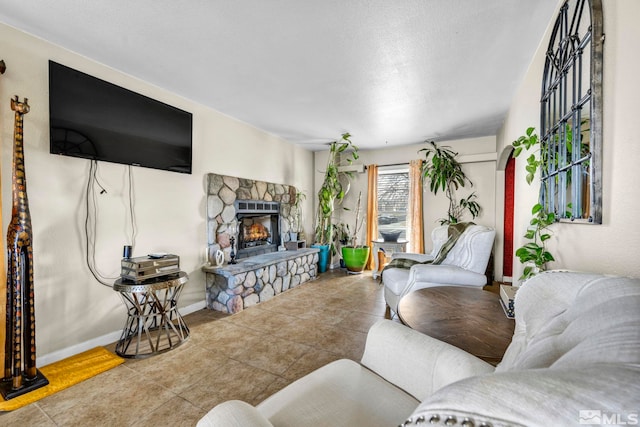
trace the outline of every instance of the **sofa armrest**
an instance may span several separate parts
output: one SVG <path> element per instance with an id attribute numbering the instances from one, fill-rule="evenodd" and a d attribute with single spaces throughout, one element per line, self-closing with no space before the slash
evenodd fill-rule
<path id="1" fill-rule="evenodd" d="M 197 427 L 217 427 L 221 426 L 230 427 L 244 427 L 248 426 L 257 427 L 273 427 L 273 425 L 254 407 L 245 402 L 237 400 L 231 400 L 222 403 L 216 406 L 212 409 L 202 418 L 197 423 Z"/>
<path id="2" fill-rule="evenodd" d="M 413 330 L 405 326 L 389 320 L 380 320 L 370 328 L 367 338 L 365 349 L 361 362 L 366 367 L 421 401 L 443 386 L 467 377 L 493 372 L 493 366 L 462 350 L 439 340 Z"/>
<path id="3" fill-rule="evenodd" d="M 409 281 L 413 289 L 417 284 L 419 289 L 421 283 L 466 286 L 483 286 L 487 284 L 487 279 L 486 275 L 467 270 L 457 266 L 441 264 L 437 265 L 429 264 L 420 264 L 411 266 Z"/>

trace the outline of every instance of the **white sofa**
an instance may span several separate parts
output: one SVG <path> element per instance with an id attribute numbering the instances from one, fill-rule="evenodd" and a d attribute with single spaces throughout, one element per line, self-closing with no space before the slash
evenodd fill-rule
<path id="1" fill-rule="evenodd" d="M 501 363 L 495 368 L 468 353 L 388 320 L 381 320 L 370 329 L 361 363 L 345 360 L 333 362 L 296 381 L 254 407 L 239 401 L 229 401 L 216 406 L 199 421 L 198 426 L 369 426 L 426 425 L 483 426 L 567 426 L 585 424 L 634 424 L 640 410 L 640 280 L 579 273 L 551 272 L 538 275 L 523 285 L 515 297 L 516 325 L 513 339 Z"/>
<path id="2" fill-rule="evenodd" d="M 482 287 L 487 284 L 486 270 L 493 246 L 495 235 L 495 229 L 479 225 L 470 225 L 460 236 L 441 264 L 415 264 L 410 269 L 400 268 L 388 268 L 383 271 L 382 280 L 384 287 L 384 294 L 387 305 L 393 312 L 397 312 L 397 307 L 401 298 L 412 291 L 428 287 L 439 286 L 461 286 Z M 430 254 L 410 254 L 398 253 L 397 257 L 410 259 L 421 262 L 433 259 L 447 239 L 447 226 L 435 228 L 432 234 L 432 238 L 434 249 Z"/>

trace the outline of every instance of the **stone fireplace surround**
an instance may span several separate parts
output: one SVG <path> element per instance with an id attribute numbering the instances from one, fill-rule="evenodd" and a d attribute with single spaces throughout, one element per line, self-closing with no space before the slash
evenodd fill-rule
<path id="1" fill-rule="evenodd" d="M 250 200 L 273 201 L 280 203 L 280 233 L 286 240 L 294 219 L 291 205 L 295 200 L 296 188 L 291 186 L 209 173 L 207 177 L 207 240 L 209 261 L 219 247 L 225 254 L 225 264 L 221 267 L 203 266 L 206 278 L 206 299 L 208 308 L 228 313 L 236 313 L 247 307 L 269 299 L 278 294 L 307 281 L 315 279 L 317 275 L 318 249 L 310 248 L 300 249 L 296 251 L 280 251 L 246 258 L 233 265 L 229 265 L 231 247 L 227 224 L 237 221 L 235 204 L 236 200 Z"/>

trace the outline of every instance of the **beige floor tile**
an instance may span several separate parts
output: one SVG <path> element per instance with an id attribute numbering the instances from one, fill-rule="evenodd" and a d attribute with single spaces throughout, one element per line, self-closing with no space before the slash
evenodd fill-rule
<path id="1" fill-rule="evenodd" d="M 355 330 L 360 332 L 367 333 L 371 326 L 377 322 L 378 320 L 383 319 L 383 315 L 375 315 L 359 312 L 351 312 L 336 326 L 346 329 Z"/>
<path id="2" fill-rule="evenodd" d="M 0 425 L 8 427 L 12 426 L 47 427 L 55 427 L 56 425 L 46 413 L 41 410 L 37 403 L 36 404 L 32 404 L 16 410 L 15 411 L 0 413 Z"/>
<path id="3" fill-rule="evenodd" d="M 238 326 L 229 319 L 221 320 L 212 323 L 209 329 L 208 329 L 201 334 L 193 337 L 196 345 L 216 353 L 225 355 L 229 357 L 234 357 L 238 354 L 244 351 L 247 347 L 260 340 L 262 334 L 256 331 L 242 326 Z"/>
<path id="4" fill-rule="evenodd" d="M 277 311 L 264 310 L 261 306 L 257 306 L 245 310 L 226 319 L 227 321 L 236 325 L 241 326 L 263 333 L 272 333 L 272 331 L 285 328 L 290 324 L 298 320 L 297 318 Z"/>
<path id="5" fill-rule="evenodd" d="M 114 425 L 130 425 L 138 419 L 141 415 L 152 411 L 174 396 L 168 390 L 124 365 L 122 365 L 111 370 L 43 399 L 39 403 L 40 407 L 51 417 L 56 424 L 61 426 Z"/>
<path id="6" fill-rule="evenodd" d="M 317 280 L 306 283 L 235 315 L 220 313 L 210 310 L 199 310 L 184 317 L 191 332 L 189 340 L 176 349 L 145 359 L 129 359 L 122 365 L 14 412 L 0 414 L 0 426 L 136 426 L 177 425 L 191 426 L 216 404 L 232 399 L 239 399 L 255 405 L 300 377 L 334 360 L 345 357 L 358 361 L 361 357 L 368 327 L 385 314 L 382 287 L 367 274 L 352 276 L 338 270 L 322 274 Z"/>
<path id="7" fill-rule="evenodd" d="M 198 383 L 180 393 L 180 396 L 201 409 L 208 411 L 216 405 L 228 400 L 241 400 L 254 404 L 254 399 L 279 378 L 275 375 L 240 362 L 229 360 L 218 373 L 205 377 Z"/>
<path id="8" fill-rule="evenodd" d="M 262 339 L 246 349 L 243 353 L 238 354 L 235 359 L 246 364 L 280 376 L 303 355 L 313 349 L 307 345 L 277 337 L 270 335 L 265 335 Z"/>
<path id="9" fill-rule="evenodd" d="M 185 344 L 179 348 L 153 358 L 144 359 L 133 368 L 138 373 L 144 376 L 147 380 L 162 386 L 175 394 L 196 383 L 204 376 L 215 373 L 227 360 L 227 356 L 223 355 L 189 343 Z"/>
<path id="10" fill-rule="evenodd" d="M 164 403 L 159 407 L 150 413 L 143 416 L 133 424 L 136 427 L 156 427 L 160 426 L 187 427 L 195 426 L 200 418 L 204 416 L 207 411 L 197 407 L 180 397 L 174 397 Z"/>

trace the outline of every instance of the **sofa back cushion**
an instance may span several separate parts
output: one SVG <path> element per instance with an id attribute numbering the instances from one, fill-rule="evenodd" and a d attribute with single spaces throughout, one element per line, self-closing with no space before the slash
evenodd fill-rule
<path id="1" fill-rule="evenodd" d="M 456 243 L 447 255 L 446 259 L 441 263 L 444 265 L 453 265 L 480 274 L 484 274 L 492 251 L 495 235 L 495 230 L 481 225 L 470 225 L 458 239 Z"/>
<path id="2" fill-rule="evenodd" d="M 551 367 L 555 369 L 573 368 L 599 363 L 640 364 L 640 279 L 636 279 L 570 272 L 546 272 L 537 275 L 524 283 L 517 292 L 515 300 L 516 322 L 514 336 L 501 363 L 497 368 L 497 372 L 513 370 Z"/>
<path id="3" fill-rule="evenodd" d="M 448 225 L 442 225 L 434 228 L 431 234 L 431 237 L 433 248 L 430 254 L 435 258 L 439 252 L 442 246 L 447 242 L 448 238 Z"/>

